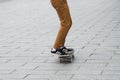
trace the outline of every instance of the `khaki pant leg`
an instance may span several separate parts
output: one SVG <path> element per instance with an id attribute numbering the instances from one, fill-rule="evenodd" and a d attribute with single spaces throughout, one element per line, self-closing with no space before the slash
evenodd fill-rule
<path id="1" fill-rule="evenodd" d="M 69 9 L 68 5 L 66 0 L 51 0 L 51 2 L 53 6 L 56 10 L 60 20 L 60 28 L 57 35 L 54 45 L 54 48 L 59 48 L 63 46 L 64 46 L 66 37 L 70 28 L 72 24 L 72 22 Z"/>

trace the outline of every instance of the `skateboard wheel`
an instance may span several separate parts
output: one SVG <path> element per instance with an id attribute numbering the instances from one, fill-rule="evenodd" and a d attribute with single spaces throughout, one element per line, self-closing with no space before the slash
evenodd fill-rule
<path id="1" fill-rule="evenodd" d="M 72 56 L 73 60 L 75 57 L 73 54 Z"/>
<path id="2" fill-rule="evenodd" d="M 60 57 L 59 62 L 63 62 L 63 59 L 61 58 Z"/>
<path id="3" fill-rule="evenodd" d="M 69 61 L 70 62 L 74 61 L 73 60 L 72 57 Z"/>

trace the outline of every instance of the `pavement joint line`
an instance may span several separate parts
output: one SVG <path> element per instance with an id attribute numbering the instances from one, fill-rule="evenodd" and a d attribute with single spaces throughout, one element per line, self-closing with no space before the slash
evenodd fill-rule
<path id="1" fill-rule="evenodd" d="M 100 74 L 101 75 L 103 75 L 104 70 L 102 70 Z"/>
<path id="2" fill-rule="evenodd" d="M 37 66 L 32 70 L 35 70 L 40 67 L 38 66 Z"/>
<path id="3" fill-rule="evenodd" d="M 27 78 L 30 74 L 28 74 L 24 77 L 23 78 L 23 79 Z"/>
<path id="4" fill-rule="evenodd" d="M 9 73 L 12 74 L 17 71 L 15 70 L 17 69 L 13 70 L 13 71 Z"/>

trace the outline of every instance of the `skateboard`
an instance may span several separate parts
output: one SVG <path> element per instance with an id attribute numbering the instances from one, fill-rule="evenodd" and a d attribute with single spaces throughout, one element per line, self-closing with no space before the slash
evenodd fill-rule
<path id="1" fill-rule="evenodd" d="M 59 62 L 72 62 L 75 57 L 74 54 L 74 50 L 70 52 L 69 51 L 68 55 L 58 55 Z"/>

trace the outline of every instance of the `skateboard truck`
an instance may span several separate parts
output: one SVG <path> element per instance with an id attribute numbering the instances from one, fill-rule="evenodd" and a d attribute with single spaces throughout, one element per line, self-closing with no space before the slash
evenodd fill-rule
<path id="1" fill-rule="evenodd" d="M 67 55 L 60 55 L 58 56 L 59 62 L 72 62 L 74 58 L 74 51 L 72 51 Z"/>

